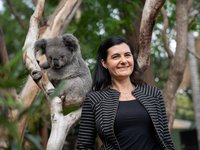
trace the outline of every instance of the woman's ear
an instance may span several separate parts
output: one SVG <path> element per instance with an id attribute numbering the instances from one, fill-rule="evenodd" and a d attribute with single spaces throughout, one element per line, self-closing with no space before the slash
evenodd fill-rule
<path id="1" fill-rule="evenodd" d="M 105 61 L 102 59 L 101 60 L 102 66 L 106 69 L 107 69 L 107 65 Z"/>

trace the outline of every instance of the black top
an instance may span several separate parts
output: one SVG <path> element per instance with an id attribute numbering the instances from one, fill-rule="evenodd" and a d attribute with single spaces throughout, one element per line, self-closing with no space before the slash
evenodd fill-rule
<path id="1" fill-rule="evenodd" d="M 132 100 L 128 101 L 120 101 L 119 104 L 118 110 L 116 115 L 115 124 L 115 134 L 120 146 L 121 150 L 157 150 L 156 146 L 155 137 L 154 139 L 155 134 L 152 121 L 144 107 L 140 104 L 138 100 Z"/>

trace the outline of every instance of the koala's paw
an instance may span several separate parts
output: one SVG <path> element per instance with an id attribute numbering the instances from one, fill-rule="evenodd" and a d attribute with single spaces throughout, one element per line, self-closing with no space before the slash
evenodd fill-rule
<path id="1" fill-rule="evenodd" d="M 36 70 L 31 73 L 31 74 L 34 81 L 37 82 L 42 78 L 42 73 L 43 72 Z"/>
<path id="2" fill-rule="evenodd" d="M 65 99 L 65 95 L 61 95 L 59 96 L 62 101 L 66 100 Z"/>

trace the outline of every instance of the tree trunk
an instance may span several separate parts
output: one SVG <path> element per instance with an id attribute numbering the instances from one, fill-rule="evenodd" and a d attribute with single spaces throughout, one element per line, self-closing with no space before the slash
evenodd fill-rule
<path id="1" fill-rule="evenodd" d="M 166 107 L 169 123 L 169 128 L 172 129 L 173 122 L 175 118 L 176 107 L 176 103 L 175 96 L 178 88 L 182 80 L 183 75 L 186 62 L 187 42 L 188 19 L 188 12 L 187 1 L 189 0 L 177 0 L 176 9 L 176 33 L 177 31 L 176 37 L 176 41 L 177 45 L 175 55 L 171 60 L 170 63 L 169 73 L 167 82 L 163 92 L 163 96 L 165 100 Z"/>
<path id="2" fill-rule="evenodd" d="M 135 17 L 134 17 L 132 22 L 133 26 L 133 30 L 129 31 L 130 30 L 126 30 L 126 36 L 131 45 L 136 53 L 138 54 L 139 52 L 139 44 L 138 40 L 139 42 L 140 28 L 141 20 L 142 16 L 142 12 L 141 8 L 143 8 L 145 3 L 145 1 L 143 0 L 142 1 L 141 0 L 139 4 L 140 6 L 137 10 L 133 10 L 135 11 Z M 144 79 L 147 84 L 151 85 L 155 85 L 154 79 L 153 68 L 152 70 L 152 66 L 150 63 L 150 65 L 144 73 Z M 121 17 L 124 18 L 122 17 L 126 15 L 127 14 L 124 14 L 122 13 Z"/>
<path id="3" fill-rule="evenodd" d="M 182 81 L 179 87 L 179 89 L 186 89 L 190 86 L 191 82 L 191 78 L 190 67 L 189 63 L 187 60 L 186 65 L 184 72 Z"/>
<path id="4" fill-rule="evenodd" d="M 62 113 L 62 103 L 60 98 L 56 97 L 52 100 L 51 105 L 51 119 L 52 127 L 51 132 L 47 145 L 47 150 L 62 150 L 64 143 L 66 137 L 71 129 L 79 120 L 81 115 L 81 110 L 83 109 L 79 109 L 75 111 L 74 111 L 69 114 L 65 116 Z"/>
<path id="5" fill-rule="evenodd" d="M 189 60 L 191 76 L 192 76 L 191 80 L 192 94 L 193 104 L 195 112 L 195 118 L 196 126 L 198 141 L 198 146 L 200 149 L 200 100 L 199 102 L 200 94 L 200 89 L 199 78 L 198 73 L 199 73 L 198 69 L 198 65 L 197 60 L 195 56 L 191 54 L 189 54 Z M 195 47 L 195 41 L 194 37 L 192 33 L 189 33 L 188 36 L 188 46 L 189 50 L 195 53 L 196 52 Z"/>
<path id="6" fill-rule="evenodd" d="M 195 44 L 196 42 L 196 49 L 197 51 L 196 52 L 198 53 L 196 54 L 200 56 L 200 34 L 197 38 Z"/>

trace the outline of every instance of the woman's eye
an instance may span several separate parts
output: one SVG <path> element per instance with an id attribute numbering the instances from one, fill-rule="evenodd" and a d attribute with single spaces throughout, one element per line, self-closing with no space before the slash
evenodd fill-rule
<path id="1" fill-rule="evenodd" d="M 133 56 L 129 53 L 125 54 L 125 57 L 128 57 Z"/>
<path id="2" fill-rule="evenodd" d="M 120 56 L 117 55 L 114 55 L 113 54 L 112 59 L 116 59 Z"/>

